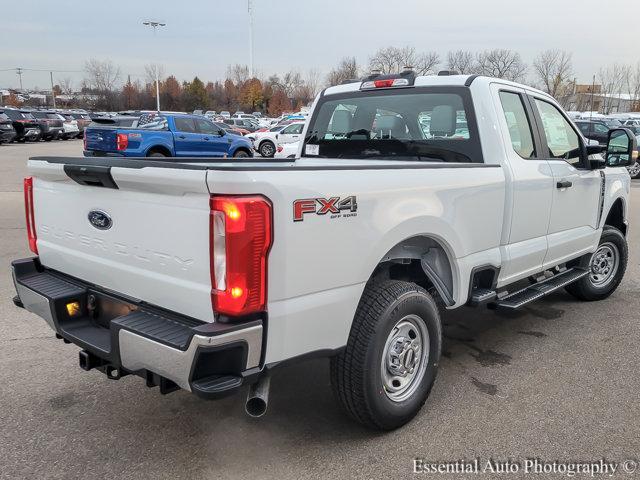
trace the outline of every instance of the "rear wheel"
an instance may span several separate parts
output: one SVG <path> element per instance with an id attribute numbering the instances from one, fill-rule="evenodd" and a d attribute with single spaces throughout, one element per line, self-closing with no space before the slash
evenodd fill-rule
<path id="1" fill-rule="evenodd" d="M 577 298 L 584 301 L 595 301 L 607 298 L 615 291 L 621 282 L 626 269 L 628 258 L 628 248 L 626 239 L 620 231 L 613 227 L 605 226 L 601 237 L 599 246 L 593 254 L 582 259 L 579 265 L 589 270 L 589 275 L 565 287 L 568 292 Z"/>
<path id="2" fill-rule="evenodd" d="M 275 154 L 275 145 L 270 141 L 263 141 L 260 145 L 259 150 L 260 154 L 264 157 L 269 158 L 274 156 Z"/>
<path id="3" fill-rule="evenodd" d="M 153 151 L 155 152 L 151 152 L 146 156 L 151 157 L 169 157 L 165 153 L 157 151 Z"/>
<path id="4" fill-rule="evenodd" d="M 437 304 L 429 293 L 415 284 L 402 281 L 385 281 L 367 287 L 358 306 L 345 351 L 331 360 L 331 380 L 335 394 L 346 411 L 352 418 L 368 427 L 383 430 L 392 430 L 405 424 L 417 414 L 426 400 L 435 380 L 441 350 L 442 332 Z"/>
<path id="5" fill-rule="evenodd" d="M 249 155 L 246 151 L 242 150 L 239 150 L 235 152 L 233 157 L 236 158 L 245 158 L 249 157 Z"/>

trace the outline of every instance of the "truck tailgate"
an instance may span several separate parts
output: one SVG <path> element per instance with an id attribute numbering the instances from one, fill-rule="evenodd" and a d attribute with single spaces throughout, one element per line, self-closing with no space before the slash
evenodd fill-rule
<path id="1" fill-rule="evenodd" d="M 41 263 L 47 267 L 130 297 L 205 321 L 214 321 L 211 306 L 211 282 L 209 260 L 209 193 L 206 180 L 207 171 L 175 168 L 109 168 L 116 188 L 105 187 L 90 179 L 84 184 L 77 183 L 65 171 L 65 164 L 30 159 L 28 168 L 33 176 L 34 206 L 38 251 Z M 99 221 L 94 220 L 97 211 Z"/>
<path id="2" fill-rule="evenodd" d="M 85 130 L 86 150 L 108 152 L 117 152 L 116 139 L 117 132 L 115 128 L 89 128 Z"/>

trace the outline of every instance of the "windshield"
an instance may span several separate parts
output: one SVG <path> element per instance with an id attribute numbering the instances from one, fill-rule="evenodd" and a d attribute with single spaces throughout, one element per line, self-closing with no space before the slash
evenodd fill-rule
<path id="1" fill-rule="evenodd" d="M 480 143 L 469 91 L 462 87 L 425 87 L 421 88 L 391 89 L 376 91 L 356 92 L 327 96 L 319 101 L 308 129 L 302 155 L 336 158 L 371 159 L 381 158 L 388 159 L 457 162 L 482 162 Z"/>

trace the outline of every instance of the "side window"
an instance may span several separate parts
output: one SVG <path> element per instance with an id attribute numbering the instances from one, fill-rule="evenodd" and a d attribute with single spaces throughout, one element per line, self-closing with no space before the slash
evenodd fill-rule
<path id="1" fill-rule="evenodd" d="M 522 98 L 519 94 L 511 92 L 501 91 L 499 94 L 503 110 L 509 131 L 510 136 L 513 149 L 522 157 L 527 159 L 536 157 L 531 126 L 523 103 Z"/>
<path id="2" fill-rule="evenodd" d="M 217 128 L 210 122 L 203 119 L 196 119 L 197 126 L 200 133 L 207 134 L 212 134 L 217 133 Z"/>
<path id="3" fill-rule="evenodd" d="M 573 129 L 569 123 L 555 106 L 545 101 L 535 99 L 535 103 L 541 118 L 550 154 L 552 158 L 563 159 L 573 165 L 581 163 L 581 152 L 578 134 Z"/>
<path id="4" fill-rule="evenodd" d="M 281 132 L 284 134 L 300 134 L 302 131 L 303 124 L 295 124 L 293 125 L 288 126 Z"/>
<path id="5" fill-rule="evenodd" d="M 595 124 L 595 131 L 599 133 L 608 134 L 609 130 L 609 128 L 604 125 L 600 124 Z"/>
<path id="6" fill-rule="evenodd" d="M 174 119 L 177 132 L 178 131 L 188 133 L 195 133 L 197 132 L 194 120 L 192 118 L 176 117 Z"/>

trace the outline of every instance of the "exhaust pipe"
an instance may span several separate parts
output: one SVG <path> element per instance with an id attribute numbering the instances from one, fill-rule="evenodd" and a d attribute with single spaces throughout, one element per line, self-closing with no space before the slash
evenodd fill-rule
<path id="1" fill-rule="evenodd" d="M 265 375 L 250 387 L 247 397 L 245 408 L 247 414 L 252 417 L 257 418 L 263 416 L 266 412 L 268 404 L 268 400 L 270 385 L 270 375 Z"/>

